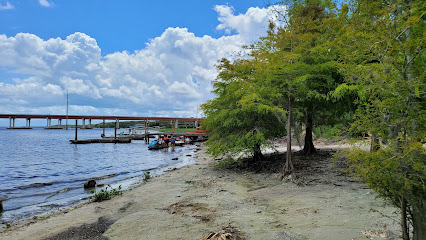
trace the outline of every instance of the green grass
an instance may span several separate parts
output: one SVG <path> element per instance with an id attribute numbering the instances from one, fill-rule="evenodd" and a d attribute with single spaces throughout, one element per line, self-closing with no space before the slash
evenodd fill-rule
<path id="1" fill-rule="evenodd" d="M 92 191 L 92 193 L 95 195 L 88 198 L 92 200 L 95 202 L 99 202 L 111 199 L 113 197 L 118 195 L 122 195 L 121 186 L 121 184 L 118 188 L 118 190 L 111 187 L 111 185 L 108 185 L 106 188 L 101 190 L 97 192 L 96 191 Z M 110 189 L 107 188 L 109 187 Z"/>
<path id="2" fill-rule="evenodd" d="M 195 131 L 195 128 L 177 128 L 176 127 L 175 132 L 184 132 L 189 131 L 187 132 Z M 171 128 L 164 128 L 159 130 L 162 132 L 173 132 L 173 129 Z"/>

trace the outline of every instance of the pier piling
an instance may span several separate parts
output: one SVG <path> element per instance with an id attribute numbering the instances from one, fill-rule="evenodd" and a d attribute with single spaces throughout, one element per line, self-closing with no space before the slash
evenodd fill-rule
<path id="1" fill-rule="evenodd" d="M 117 139 L 117 129 L 118 119 L 116 119 L 116 122 L 114 126 L 114 139 Z"/>
<path id="2" fill-rule="evenodd" d="M 105 136 L 105 119 L 103 119 L 103 136 Z"/>
<path id="3" fill-rule="evenodd" d="M 77 137 L 78 125 L 78 121 L 76 118 L 75 129 L 75 141 L 77 141 Z"/>

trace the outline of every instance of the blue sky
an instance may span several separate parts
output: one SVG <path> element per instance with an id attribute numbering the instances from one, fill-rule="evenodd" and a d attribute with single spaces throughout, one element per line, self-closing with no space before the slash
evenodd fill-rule
<path id="1" fill-rule="evenodd" d="M 223 31 L 215 30 L 218 24 L 217 13 L 214 9 L 214 5 L 226 5 L 231 6 L 235 9 L 235 13 L 245 13 L 249 7 L 264 7 L 267 2 L 263 0 L 231 1 L 207 0 L 208 1 L 192 0 L 177 1 L 171 0 L 162 1 L 132 0 L 117 1 L 107 0 L 48 0 L 49 6 L 42 6 L 38 0 L 0 0 L 0 4 L 6 6 L 7 1 L 15 7 L 9 11 L 0 11 L 0 32 L 9 36 L 14 36 L 20 32 L 32 33 L 43 39 L 54 38 L 58 37 L 63 38 L 75 32 L 82 32 L 96 39 L 104 54 L 125 50 L 130 52 L 143 48 L 147 41 L 160 35 L 169 27 L 178 27 L 187 28 L 197 36 L 209 35 L 213 37 L 219 37 L 223 35 Z"/>
<path id="2" fill-rule="evenodd" d="M 242 1 L 197 0 L 177 1 L 166 0 L 162 1 L 128 0 L 123 1 L 89 0 L 0 0 L 0 113 L 61 114 L 65 113 L 66 91 L 70 93 L 70 114 L 162 116 L 180 116 L 184 117 L 196 115 L 198 106 L 213 97 L 211 93 L 211 82 L 218 75 L 214 65 L 223 57 L 231 59 L 241 50 L 241 46 L 253 42 L 265 33 L 268 22 L 273 16 L 266 6 L 269 2 L 264 0 Z M 0 125 L 5 125 L 9 122 L 0 120 Z"/>

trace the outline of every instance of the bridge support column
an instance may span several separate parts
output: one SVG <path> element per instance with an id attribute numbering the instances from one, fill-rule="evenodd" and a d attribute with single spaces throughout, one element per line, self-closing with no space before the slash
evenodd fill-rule
<path id="1" fill-rule="evenodd" d="M 91 123 L 91 119 L 89 119 L 88 128 L 91 129 L 92 127 Z"/>
<path id="2" fill-rule="evenodd" d="M 46 128 L 50 128 L 51 126 L 51 118 L 47 118 L 47 124 Z"/>
<path id="3" fill-rule="evenodd" d="M 62 128 L 62 119 L 58 119 L 58 128 Z"/>
<path id="4" fill-rule="evenodd" d="M 85 123 L 85 118 L 82 119 L 82 124 L 81 129 L 85 129 L 86 128 Z"/>
<path id="5" fill-rule="evenodd" d="M 178 127 L 178 120 L 175 120 L 175 129 L 179 128 Z"/>
<path id="6" fill-rule="evenodd" d="M 26 128 L 31 128 L 30 121 L 31 123 L 31 118 L 27 118 L 26 121 Z"/>
<path id="7" fill-rule="evenodd" d="M 10 129 L 14 129 L 15 127 L 15 117 L 9 117 L 10 122 L 9 127 Z"/>
<path id="8" fill-rule="evenodd" d="M 116 128 L 119 129 L 120 129 L 119 124 L 119 119 L 116 119 Z"/>

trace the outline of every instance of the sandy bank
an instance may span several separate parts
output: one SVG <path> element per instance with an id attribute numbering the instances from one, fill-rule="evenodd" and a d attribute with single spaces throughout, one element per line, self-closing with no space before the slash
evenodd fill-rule
<path id="1" fill-rule="evenodd" d="M 337 168 L 333 168 L 333 158 L 322 159 L 305 171 L 312 172 L 308 175 L 301 175 L 283 182 L 279 180 L 279 176 L 274 174 L 257 174 L 227 170 L 217 170 L 211 165 L 216 161 L 207 156 L 203 148 L 196 155 L 196 164 L 168 172 L 152 179 L 147 183 L 107 202 L 87 204 L 72 210 L 44 219 L 39 219 L 23 226 L 15 226 L 0 233 L 0 239 L 199 239 L 211 232 L 215 232 L 225 229 L 239 239 L 367 239 L 395 239 L 399 236 L 398 215 L 394 213 L 395 209 L 384 204 L 382 200 L 376 198 L 372 191 L 353 181 L 342 173 L 343 163 L 337 162 Z"/>

